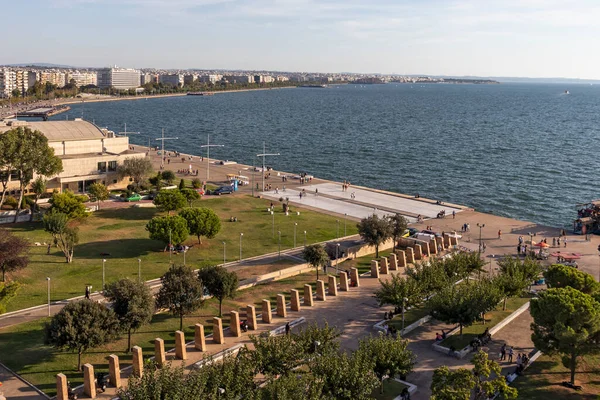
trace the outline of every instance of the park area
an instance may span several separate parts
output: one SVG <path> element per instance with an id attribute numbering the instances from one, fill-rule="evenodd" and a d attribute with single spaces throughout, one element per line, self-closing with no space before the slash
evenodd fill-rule
<path id="1" fill-rule="evenodd" d="M 161 213 L 155 208 L 138 207 L 101 209 L 78 223 L 80 240 L 75 250 L 72 264 L 66 263 L 63 254 L 54 246 L 47 255 L 47 247 L 42 243 L 50 243 L 52 236 L 44 231 L 41 223 L 27 223 L 9 226 L 9 230 L 31 242 L 29 267 L 8 276 L 9 280 L 18 280 L 22 286 L 16 297 L 8 304 L 8 312 L 46 303 L 47 299 L 47 276 L 51 279 L 50 293 L 52 302 L 83 295 L 86 285 L 91 285 L 95 291 L 102 287 L 102 265 L 105 258 L 105 279 L 107 283 L 126 277 L 137 279 L 139 258 L 142 280 L 148 280 L 160 277 L 170 266 L 170 253 L 164 251 L 165 243 L 149 239 L 145 226 L 148 221 Z M 272 216 L 267 210 L 271 202 L 247 196 L 222 197 L 205 198 L 194 203 L 195 207 L 209 207 L 217 213 L 222 223 L 221 231 L 212 239 L 203 239 L 200 245 L 195 237 L 191 236 L 183 243 L 192 247 L 186 254 L 186 264 L 197 267 L 222 263 L 224 258 L 229 262 L 240 260 L 240 236 L 242 232 L 242 255 L 243 259 L 279 251 L 279 232 L 281 232 L 281 250 L 293 248 L 296 230 L 296 246 L 303 246 L 305 230 L 307 244 L 334 239 L 337 233 L 336 217 L 302 209 L 300 214 L 291 213 L 286 217 L 278 203 Z M 183 254 L 172 254 L 172 260 L 176 264 L 183 264 Z M 355 234 L 357 230 L 355 224 L 348 223 L 348 234 Z M 242 279 L 253 275 L 247 271 Z M 231 217 L 237 218 L 237 222 L 229 222 Z M 43 245 L 35 246 L 36 242 Z"/>

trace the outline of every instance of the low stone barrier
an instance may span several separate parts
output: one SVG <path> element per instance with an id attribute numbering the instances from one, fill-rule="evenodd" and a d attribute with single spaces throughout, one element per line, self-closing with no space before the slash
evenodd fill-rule
<path id="1" fill-rule="evenodd" d="M 289 321 L 290 328 L 293 328 L 301 325 L 305 323 L 306 323 L 306 321 L 305 317 L 301 317 L 299 318 L 294 320 L 290 322 Z M 285 325 L 278 327 L 268 332 L 271 336 L 276 335 L 280 335 L 285 333 Z"/>

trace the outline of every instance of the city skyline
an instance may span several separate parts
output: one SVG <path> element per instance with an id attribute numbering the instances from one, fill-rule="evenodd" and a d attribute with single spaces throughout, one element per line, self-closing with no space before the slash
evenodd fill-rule
<path id="1" fill-rule="evenodd" d="M 486 1 L 484 5 L 471 0 L 455 1 L 428 0 L 424 2 L 379 0 L 375 2 L 296 0 L 287 1 L 183 0 L 69 0 L 31 0 L 26 10 L 11 2 L 5 5 L 5 10 L 15 17 L 7 19 L 7 31 L 19 32 L 20 41 L 10 40 L 4 45 L 3 64 L 47 62 L 85 67 L 100 67 L 115 64 L 131 68 L 252 70 L 372 73 L 413 75 L 558 77 L 600 79 L 600 72 L 596 67 L 600 58 L 591 51 L 600 29 L 595 24 L 600 16 L 600 7 L 589 1 L 566 5 L 559 1 L 524 0 Z"/>

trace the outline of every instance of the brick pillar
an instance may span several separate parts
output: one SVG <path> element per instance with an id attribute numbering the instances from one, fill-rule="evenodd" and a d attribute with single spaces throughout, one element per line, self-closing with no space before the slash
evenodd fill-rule
<path id="1" fill-rule="evenodd" d="M 195 328 L 194 343 L 195 349 L 201 351 L 206 351 L 206 345 L 204 327 L 202 324 L 195 324 Z"/>
<path id="2" fill-rule="evenodd" d="M 67 379 L 67 378 L 64 374 L 60 373 L 56 375 L 56 384 L 57 396 L 57 400 L 68 400 Z"/>
<path id="3" fill-rule="evenodd" d="M 112 354 L 108 357 L 109 363 L 109 381 L 111 385 L 117 388 L 121 387 L 121 375 L 119 359 L 117 355 Z"/>
<path id="4" fill-rule="evenodd" d="M 282 294 L 278 294 L 277 297 L 277 305 L 276 312 L 277 316 L 284 318 L 288 317 L 287 316 L 286 303 L 285 296 Z"/>
<path id="5" fill-rule="evenodd" d="M 132 365 L 133 375 L 140 377 L 143 375 L 143 359 L 142 348 L 138 346 L 134 346 L 132 349 Z"/>
<path id="6" fill-rule="evenodd" d="M 269 300 L 263 299 L 262 302 L 262 319 L 264 323 L 268 323 L 269 324 L 272 322 L 272 318 L 271 305 Z"/>
<path id="7" fill-rule="evenodd" d="M 388 260 L 386 257 L 382 257 L 381 259 L 380 266 L 380 274 L 389 274 L 389 267 Z"/>
<path id="8" fill-rule="evenodd" d="M 93 365 L 87 363 L 83 365 L 84 385 L 84 394 L 92 399 L 96 398 L 97 393 L 96 388 L 94 369 Z"/>
<path id="9" fill-rule="evenodd" d="M 356 288 L 360 286 L 360 282 L 358 270 L 357 268 L 351 268 L 351 281 L 352 281 L 356 284 Z"/>
<path id="10" fill-rule="evenodd" d="M 187 352 L 184 332 L 179 330 L 175 332 L 175 349 L 176 359 L 185 360 L 187 359 Z"/>
<path id="11" fill-rule="evenodd" d="M 409 264 L 414 264 L 415 262 L 415 253 L 413 248 L 410 247 L 406 249 L 406 263 Z"/>
<path id="12" fill-rule="evenodd" d="M 164 340 L 160 338 L 155 338 L 154 342 L 155 356 L 155 360 L 157 364 L 161 367 L 165 365 L 166 363 L 166 358 L 164 344 Z"/>
<path id="13" fill-rule="evenodd" d="M 329 275 L 328 278 L 328 294 L 331 296 L 337 296 L 337 280 L 335 276 Z"/>
<path id="14" fill-rule="evenodd" d="M 240 320 L 239 313 L 236 311 L 231 311 L 230 314 L 230 331 L 234 337 L 241 337 Z"/>
<path id="15" fill-rule="evenodd" d="M 217 317 L 213 317 L 213 339 L 214 343 L 219 344 L 224 344 L 225 342 L 224 338 L 223 331 L 222 319 Z"/>
<path id="16" fill-rule="evenodd" d="M 346 272 L 344 271 L 340 271 L 339 275 L 340 279 L 340 290 L 343 291 L 349 291 L 349 287 L 348 276 Z"/>
<path id="17" fill-rule="evenodd" d="M 249 330 L 256 330 L 257 328 L 256 312 L 255 307 L 254 305 L 247 305 L 247 322 Z"/>
<path id="18" fill-rule="evenodd" d="M 422 260 L 423 256 L 422 248 L 420 244 L 415 244 L 414 247 L 414 256 L 415 260 Z"/>
<path id="19" fill-rule="evenodd" d="M 390 264 L 390 270 L 393 271 L 398 270 L 398 261 L 397 256 L 395 253 L 391 253 L 389 256 Z"/>
<path id="20" fill-rule="evenodd" d="M 300 311 L 300 298 L 298 290 L 294 289 L 292 289 L 291 292 L 291 311 Z"/>
<path id="21" fill-rule="evenodd" d="M 378 261 L 374 260 L 372 260 L 371 263 L 371 277 L 374 278 L 379 278 L 379 265 Z"/>
<path id="22" fill-rule="evenodd" d="M 312 289 L 311 285 L 307 284 L 305 284 L 304 287 L 304 306 L 313 306 L 313 302 Z"/>
<path id="23" fill-rule="evenodd" d="M 317 300 L 327 301 L 326 300 L 326 298 L 324 281 L 320 280 L 318 280 L 317 283 L 317 289 L 316 287 L 317 295 Z"/>
<path id="24" fill-rule="evenodd" d="M 401 268 L 406 267 L 407 262 L 406 257 L 405 251 L 403 250 L 396 250 L 396 254 L 398 259 L 398 268 Z"/>

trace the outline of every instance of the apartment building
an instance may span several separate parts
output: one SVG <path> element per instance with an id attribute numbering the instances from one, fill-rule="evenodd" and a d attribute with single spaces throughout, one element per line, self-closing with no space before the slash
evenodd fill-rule
<path id="1" fill-rule="evenodd" d="M 66 76 L 65 72 L 58 71 L 54 71 L 50 70 L 51 71 L 42 71 L 37 74 L 37 79 L 41 84 L 45 84 L 48 82 L 60 88 L 65 86 L 67 82 L 66 80 Z"/>
<path id="2" fill-rule="evenodd" d="M 66 82 L 69 83 L 73 79 L 78 87 L 83 86 L 92 85 L 97 86 L 97 73 L 95 72 L 68 71 L 66 75 Z"/>
<path id="3" fill-rule="evenodd" d="M 181 74 L 163 74 L 159 75 L 159 83 L 162 83 L 166 85 L 179 86 L 183 86 L 184 80 L 184 76 Z"/>
<path id="4" fill-rule="evenodd" d="M 125 90 L 139 87 L 141 81 L 140 70 L 120 68 L 104 68 L 97 71 L 97 85 L 101 88 L 108 88 L 112 87 L 116 89 Z"/>
<path id="5" fill-rule="evenodd" d="M 2 68 L 0 71 L 0 98 L 12 97 L 12 91 L 17 88 L 16 85 L 16 75 L 15 71 L 13 71 L 7 68 Z"/>

